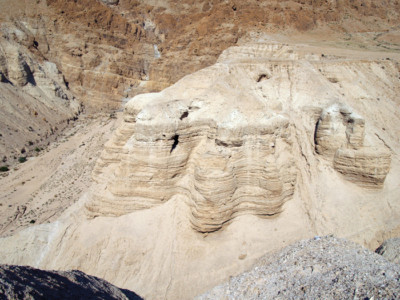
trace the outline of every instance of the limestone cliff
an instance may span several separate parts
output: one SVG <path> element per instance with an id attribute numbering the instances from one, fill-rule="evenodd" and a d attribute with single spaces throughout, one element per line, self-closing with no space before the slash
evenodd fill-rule
<path id="1" fill-rule="evenodd" d="M 398 200 L 398 180 L 400 173 L 398 127 L 400 129 L 398 53 L 341 50 L 337 48 L 320 48 L 303 44 L 283 44 L 270 40 L 268 36 L 260 36 L 252 42 L 229 48 L 222 53 L 216 64 L 184 77 L 172 86 L 160 92 L 134 96 L 126 105 L 122 124 L 107 144 L 93 172 L 95 182 L 88 192 L 55 222 L 31 227 L 0 239 L 0 262 L 54 269 L 78 269 L 139 293 L 147 299 L 172 298 L 190 298 L 203 292 L 250 267 L 260 256 L 303 238 L 334 233 L 375 249 L 386 235 L 400 229 L 400 204 Z"/>
<path id="2" fill-rule="evenodd" d="M 316 151 L 320 154 L 327 155 L 329 159 L 333 159 L 334 168 L 339 172 L 343 174 L 345 178 L 362 186 L 371 188 L 378 187 L 382 187 L 387 174 L 390 169 L 391 153 L 382 143 L 379 148 L 370 146 L 364 147 L 365 125 L 365 120 L 347 108 L 334 105 L 323 111 L 316 126 L 315 137 Z"/>

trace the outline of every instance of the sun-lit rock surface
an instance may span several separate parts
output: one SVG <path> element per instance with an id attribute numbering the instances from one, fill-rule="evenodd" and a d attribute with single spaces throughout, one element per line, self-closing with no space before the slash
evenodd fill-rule
<path id="1" fill-rule="evenodd" d="M 324 84 L 328 95 L 316 102 L 312 95 L 304 92 L 307 85 L 297 83 L 296 78 L 301 74 L 314 75 L 316 81 L 325 81 L 324 76 L 312 74 L 319 65 L 333 68 L 332 62 L 324 63 L 319 56 L 306 55 L 302 57 L 289 46 L 275 43 L 268 43 L 229 48 L 219 57 L 219 63 L 185 78 L 174 86 L 160 93 L 139 95 L 128 102 L 125 108 L 124 123 L 107 144 L 94 172 L 94 177 L 98 184 L 86 206 L 89 216 L 117 216 L 162 204 L 178 194 L 186 197 L 186 203 L 191 209 L 191 221 L 194 228 L 202 233 L 217 230 L 236 216 L 248 213 L 263 216 L 273 216 L 281 213 L 282 205 L 293 196 L 297 175 L 293 155 L 293 119 L 301 117 L 290 113 L 290 106 L 314 105 L 313 111 L 322 111 L 315 128 L 315 146 L 317 153 L 323 154 L 346 179 L 366 187 L 381 187 L 390 168 L 390 154 L 380 141 L 375 142 L 378 150 L 364 149 L 365 120 L 342 102 L 347 99 L 335 96 L 334 79 Z M 374 62 L 359 63 L 365 68 Z M 278 91 L 286 83 L 288 90 Z M 328 102 L 335 103 L 323 109 Z"/>
<path id="2" fill-rule="evenodd" d="M 106 188 L 96 188 L 92 200 L 86 205 L 89 216 L 116 216 L 160 204 L 179 194 L 187 197 L 187 204 L 191 207 L 193 228 L 201 232 L 207 232 L 216 230 L 237 215 L 248 213 L 264 216 L 272 216 L 280 212 L 284 202 L 291 198 L 296 180 L 296 174 L 291 153 L 289 119 L 278 112 L 264 110 L 265 104 L 263 100 L 251 95 L 244 100 L 240 92 L 243 86 L 230 87 L 218 82 L 213 83 L 214 76 L 230 76 L 224 72 L 215 72 L 215 68 L 210 68 L 195 74 L 188 84 L 204 82 L 202 86 L 198 86 L 194 96 L 189 90 L 179 90 L 175 94 L 174 89 L 158 94 L 138 96 L 129 102 L 125 108 L 125 123 L 107 145 L 94 175 L 100 185 Z M 103 177 L 101 167 L 116 167 L 114 176 Z"/>
<path id="3" fill-rule="evenodd" d="M 364 146 L 365 126 L 365 120 L 361 117 L 353 112 L 347 107 L 341 106 L 335 104 L 324 110 L 321 115 L 316 126 L 315 137 L 316 150 L 318 154 L 323 155 L 329 159 L 333 159 L 333 165 L 336 170 L 344 175 L 344 178 L 361 186 L 371 188 L 381 188 L 390 169 L 391 155 L 390 151 L 382 144 L 374 147 L 370 146 Z"/>
<path id="4" fill-rule="evenodd" d="M 398 128 L 400 128 L 398 54 L 356 51 L 337 48 L 320 48 L 307 45 L 281 44 L 261 36 L 258 40 L 225 50 L 216 64 L 185 77 L 172 86 L 158 93 L 138 95 L 127 103 L 121 125 L 106 145 L 93 172 L 95 182 L 88 192 L 55 222 L 31 227 L 0 239 L 0 263 L 25 264 L 47 269 L 78 269 L 134 291 L 147 299 L 192 298 L 252 266 L 256 259 L 267 252 L 277 250 L 299 239 L 332 233 L 375 249 L 390 232 L 398 232 L 400 225 L 400 204 L 398 200 L 398 180 L 400 172 Z"/>

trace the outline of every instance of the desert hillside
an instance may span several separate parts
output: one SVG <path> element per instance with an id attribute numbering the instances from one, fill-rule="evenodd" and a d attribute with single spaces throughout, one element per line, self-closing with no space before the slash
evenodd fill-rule
<path id="1" fill-rule="evenodd" d="M 32 156 L 46 148 L 82 110 L 92 114 L 100 111 L 109 112 L 121 109 L 128 99 L 140 93 L 159 91 L 171 85 L 184 76 L 214 63 L 222 51 L 242 39 L 252 40 L 255 33 L 277 34 L 279 39 L 288 36 L 297 40 L 357 49 L 366 49 L 384 51 L 400 50 L 399 21 L 400 4 L 396 1 L 248 1 L 152 1 L 120 0 L 116 1 L 84 0 L 71 1 L 45 0 L 35 1 L 19 0 L 13 1 L 1 0 L 0 74 L 1 106 L 0 156 L 4 167 L 13 167 L 21 159 Z"/>
<path id="2" fill-rule="evenodd" d="M 64 196 L 53 200 L 64 213 L 53 221 L 38 218 L 39 225 L 20 230 L 19 221 L 11 222 L 4 232 L 9 234 L 12 227 L 15 233 L 1 239 L 0 262 L 10 264 L 24 264 L 47 269 L 78 269 L 134 291 L 146 298 L 190 298 L 251 267 L 258 258 L 268 252 L 275 251 L 300 239 L 319 235 L 336 234 L 375 250 L 385 239 L 399 234 L 399 224 L 398 180 L 400 172 L 398 129 L 400 125 L 398 93 L 400 89 L 398 62 L 400 53 L 345 49 L 294 43 L 282 43 L 260 33 L 251 43 L 247 41 L 223 51 L 215 64 L 185 77 L 161 92 L 137 95 L 126 104 L 118 126 L 105 146 L 95 165 L 91 167 L 93 180 L 77 200 L 64 202 Z M 66 156 L 71 171 L 80 157 Z M 19 179 L 18 171 L 8 176 L 10 183 Z M 47 205 L 38 205 L 39 212 L 48 210 Z M 47 196 L 38 190 L 43 200 Z"/>
<path id="3" fill-rule="evenodd" d="M 120 108 L 122 99 L 147 91 L 159 91 L 186 75 L 214 63 L 221 52 L 229 46 L 236 44 L 238 40 L 252 32 L 287 33 L 294 35 L 312 31 L 323 40 L 357 45 L 360 40 L 359 34 L 365 33 L 369 40 L 368 46 L 380 49 L 398 49 L 399 38 L 398 31 L 400 3 L 396 1 L 308 1 L 304 0 L 290 1 L 192 1 L 147 1 L 127 0 L 111 1 L 87 0 L 67 1 L 53 0 L 29 1 L 17 0 L 11 5 L 7 0 L 2 0 L 2 37 L 13 41 L 28 49 L 34 60 L 53 62 L 62 74 L 67 85 L 77 98 L 94 111 Z"/>
<path id="4" fill-rule="evenodd" d="M 0 48 L 0 154 L 3 158 L 0 186 L 0 263 L 54 270 L 76 269 L 130 290 L 147 299 L 191 299 L 251 268 L 263 255 L 277 251 L 302 239 L 331 235 L 353 241 L 374 251 L 386 239 L 400 236 L 400 108 L 400 5 L 398 1 L 215 1 L 46 0 L 9 2 L 2 0 Z M 393 283 L 392 279 L 382 278 L 383 282 Z"/>

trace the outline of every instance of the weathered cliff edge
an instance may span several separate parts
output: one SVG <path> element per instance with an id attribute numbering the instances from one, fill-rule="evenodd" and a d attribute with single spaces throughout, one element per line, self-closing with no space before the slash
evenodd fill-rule
<path id="1" fill-rule="evenodd" d="M 27 264 L 42 268 L 63 269 L 76 268 L 137 292 L 146 298 L 188 298 L 199 294 L 251 266 L 258 257 L 302 238 L 333 233 L 376 249 L 384 237 L 399 228 L 398 178 L 400 174 L 398 130 L 400 126 L 399 97 L 400 83 L 396 57 L 388 59 L 380 54 L 323 49 L 324 53 L 304 45 L 290 46 L 261 40 L 256 43 L 230 48 L 223 52 L 216 64 L 186 77 L 163 92 L 136 96 L 125 107 L 124 122 L 106 146 L 93 173 L 96 182 L 89 193 L 63 215 L 57 222 L 31 227 L 11 237 L 1 239 L 0 261 L 6 263 Z"/>

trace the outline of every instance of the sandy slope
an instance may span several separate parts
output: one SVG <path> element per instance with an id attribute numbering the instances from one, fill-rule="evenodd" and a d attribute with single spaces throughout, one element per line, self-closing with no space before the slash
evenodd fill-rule
<path id="1" fill-rule="evenodd" d="M 57 141 L 51 144 L 48 148 L 41 152 L 35 157 L 30 157 L 27 162 L 18 165 L 14 169 L 0 177 L 0 218 L 1 222 L 0 229 L 1 235 L 7 235 L 30 225 L 53 221 L 67 208 L 79 199 L 84 191 L 91 185 L 91 172 L 97 157 L 102 149 L 104 144 L 110 137 L 118 121 L 117 119 L 110 119 L 108 115 L 99 115 L 95 117 L 82 116 L 71 128 L 64 131 Z"/>
<path id="2" fill-rule="evenodd" d="M 7 188 L 5 201 L 13 201 L 18 194 L 22 205 L 29 194 L 38 191 L 34 203 L 44 203 L 49 199 L 63 198 L 69 204 L 80 198 L 54 222 L 30 227 L 11 236 L 0 239 L 0 261 L 53 269 L 67 269 L 76 268 L 132 290 L 149 299 L 186 299 L 201 293 L 250 267 L 258 258 L 267 252 L 277 250 L 297 240 L 315 235 L 336 234 L 376 249 L 383 238 L 398 234 L 400 217 L 399 189 L 400 165 L 399 156 L 400 142 L 398 135 L 400 124 L 399 108 L 398 53 L 362 52 L 296 45 L 292 51 L 262 63 L 277 65 L 270 80 L 257 84 L 251 75 L 257 75 L 257 59 L 239 63 L 231 68 L 233 76 L 220 77 L 222 87 L 231 87 L 232 95 L 239 83 L 252 82 L 236 99 L 258 99 L 275 113 L 284 114 L 290 121 L 288 132 L 297 170 L 297 180 L 293 197 L 284 204 L 282 213 L 273 218 L 262 218 L 252 215 L 240 215 L 216 232 L 203 234 L 192 229 L 186 195 L 178 193 L 163 203 L 147 209 L 130 212 L 117 217 L 100 216 L 89 220 L 84 208 L 93 193 L 82 193 L 89 185 L 89 169 L 78 172 L 76 167 L 87 163 L 101 147 L 102 142 L 110 132 L 113 121 L 100 128 L 95 120 L 64 143 L 38 158 L 2 180 Z M 368 190 L 347 181 L 332 167 L 332 161 L 316 154 L 314 149 L 315 111 L 328 107 L 334 101 L 344 102 L 366 119 L 366 144 L 387 148 L 392 154 L 391 168 L 382 189 Z M 230 60 L 222 60 L 219 64 L 184 78 L 161 95 L 178 95 L 176 99 L 183 99 L 192 92 L 198 96 L 216 74 L 228 74 Z M 44 163 L 50 162 L 49 168 L 38 163 L 37 168 L 45 169 L 45 176 L 38 177 L 33 165 L 42 158 Z M 2 211 L 11 217 L 16 209 L 3 204 Z M 216 86 L 203 96 L 212 99 L 219 90 Z M 125 155 L 136 140 L 129 137 L 124 149 Z M 260 100 L 255 92 L 261 90 L 269 101 Z M 44 210 L 43 221 L 51 216 L 51 210 Z M 28 192 L 28 179 L 37 183 Z M 108 173 L 111 185 L 116 167 Z M 68 186 L 73 188 L 71 195 L 62 193 Z M 12 226 L 20 226 L 17 221 L 4 230 L 11 233 Z M 51 208 L 61 207 L 61 203 L 53 200 Z M 253 45 L 245 49 L 250 53 L 254 50 Z M 330 81 L 334 75 L 338 82 Z M 92 144 L 97 151 L 89 150 Z M 218 109 L 212 112 L 218 116 Z M 28 224 L 30 216 L 25 219 Z"/>

